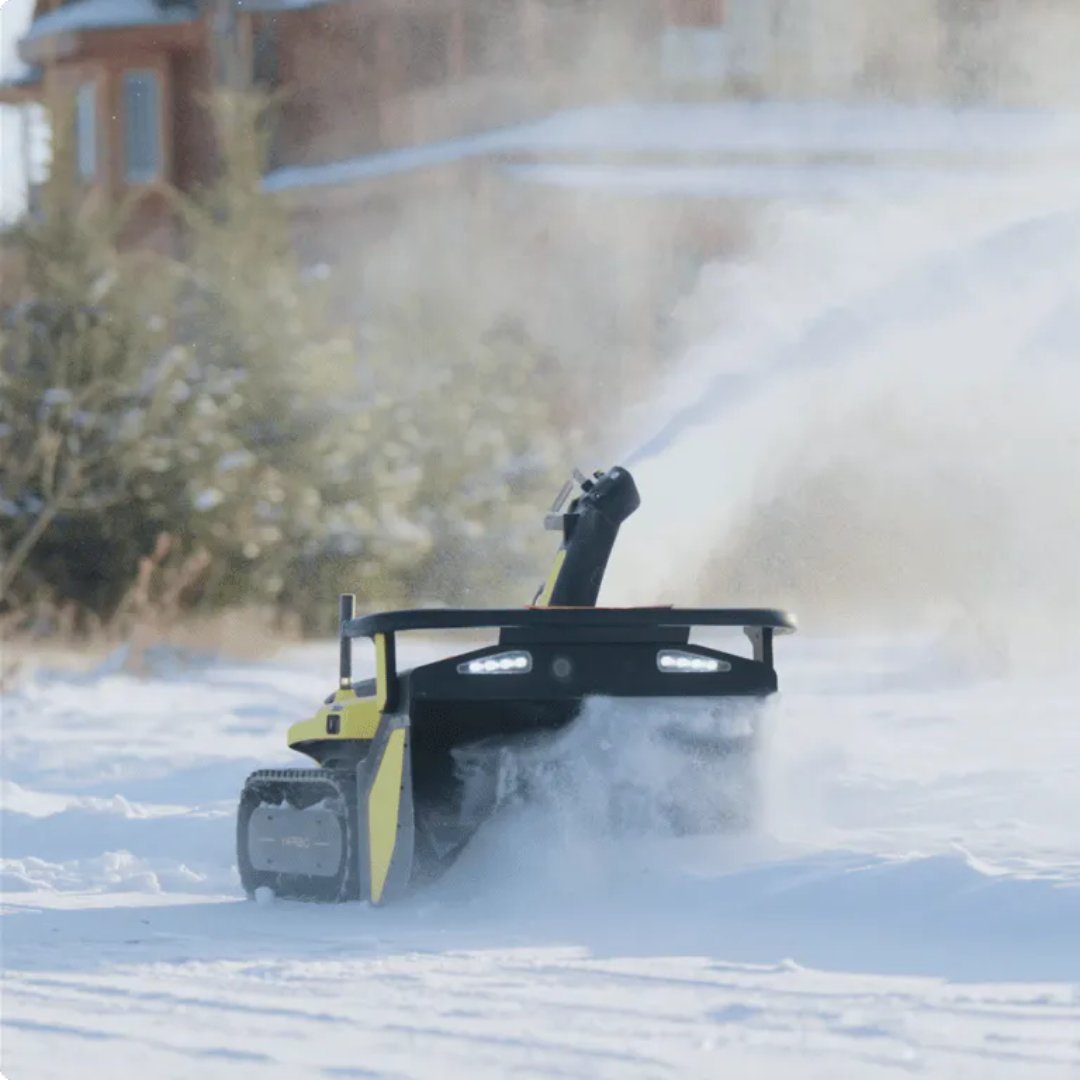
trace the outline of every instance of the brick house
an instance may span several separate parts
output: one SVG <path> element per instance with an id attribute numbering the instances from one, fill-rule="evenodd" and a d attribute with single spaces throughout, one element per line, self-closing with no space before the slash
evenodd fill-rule
<path id="1" fill-rule="evenodd" d="M 822 0 L 38 0 L 19 49 L 29 69 L 0 88 L 0 103 L 67 100 L 74 114 L 77 171 L 89 190 L 112 200 L 137 195 L 136 238 L 165 244 L 173 236 L 164 194 L 167 184 L 189 191 L 212 174 L 216 150 L 204 99 L 215 84 L 257 82 L 280 92 L 279 119 L 266 186 L 286 198 L 308 257 L 318 261 L 320 250 L 361 249 L 436 190 L 455 186 L 470 198 L 493 198 L 500 212 L 563 215 L 589 224 L 647 202 L 649 220 L 684 222 L 667 246 L 677 250 L 714 235 L 722 245 L 740 188 L 732 169 L 717 181 L 687 174 L 684 159 L 707 154 L 717 166 L 732 149 L 719 123 L 701 149 L 692 118 L 673 117 L 696 150 L 673 145 L 661 161 L 648 132 L 626 132 L 603 163 L 602 134 L 622 120 L 589 121 L 602 137 L 587 145 L 565 131 L 555 140 L 533 122 L 574 105 L 643 101 L 717 102 L 736 97 L 837 99 L 895 97 L 919 101 L 979 95 L 970 72 L 986 72 L 1008 15 L 1017 37 L 1043 26 L 1040 49 L 1066 49 L 1079 28 L 1074 0 Z M 662 166 L 672 181 L 663 192 L 624 169 L 617 202 L 590 185 L 522 185 L 539 173 L 506 168 L 546 158 L 551 165 Z M 941 59 L 951 49 L 967 61 L 948 74 Z"/>
<path id="2" fill-rule="evenodd" d="M 394 148 L 431 143 L 531 119 L 566 105 L 624 98 L 719 97 L 734 94 L 834 97 L 885 91 L 915 98 L 942 96 L 941 51 L 948 48 L 965 58 L 956 75 L 961 93 L 972 93 L 972 71 L 989 69 L 979 55 L 994 49 L 994 27 L 1008 11 L 1034 25 L 1058 26 L 1050 38 L 1068 41 L 1061 22 L 1068 0 L 797 0 L 259 0 L 37 0 L 30 25 L 18 48 L 29 70 L 0 87 L 0 103 L 24 103 L 60 95 L 74 108 L 79 174 L 87 185 L 114 198 L 138 192 L 148 223 L 159 213 L 164 182 L 186 191 L 210 175 L 215 151 L 203 99 L 215 83 L 257 81 L 283 92 L 272 168 L 333 162 Z"/>
<path id="3" fill-rule="evenodd" d="M 430 271 L 431 227 L 467 221 L 445 245 L 455 274 L 486 265 L 493 251 L 513 252 L 509 265 L 528 267 L 517 287 L 548 326 L 557 326 L 584 278 L 596 292 L 596 312 L 609 309 L 617 347 L 627 359 L 656 347 L 658 316 L 692 283 L 700 267 L 738 244 L 758 204 L 792 196 L 843 197 L 848 184 L 880 179 L 892 161 L 901 170 L 952 156 L 950 131 L 921 153 L 925 132 L 873 104 L 884 97 L 923 102 L 979 96 L 972 72 L 985 72 L 1001 38 L 1002 15 L 1011 11 L 1017 38 L 1040 28 L 1039 56 L 1068 49 L 1080 27 L 1075 0 L 719 0 L 66 0 L 37 0 L 33 20 L 19 47 L 29 70 L 0 88 L 0 103 L 67 99 L 73 109 L 77 170 L 89 190 L 112 200 L 137 195 L 136 240 L 147 244 L 173 241 L 165 185 L 191 190 L 213 173 L 215 149 L 204 97 L 217 84 L 261 83 L 281 93 L 279 123 L 265 186 L 287 205 L 304 265 L 337 266 L 351 308 L 403 258 L 421 278 Z M 868 107 L 799 114 L 798 98 L 831 102 L 869 99 Z M 941 60 L 950 49 L 970 61 L 950 72 Z M 1025 72 L 1016 101 L 1035 85 Z M 1068 63 L 1042 65 L 1045 71 L 1073 71 Z M 898 147 L 881 145 L 890 130 L 898 133 Z M 773 107 L 733 99 L 780 99 Z"/>
<path id="4" fill-rule="evenodd" d="M 166 182 L 187 191 L 210 175 L 215 154 L 204 98 L 216 83 L 259 82 L 283 93 L 272 164 L 279 166 L 329 161 L 444 138 L 527 118 L 564 101 L 569 89 L 553 76 L 572 51 L 572 10 L 553 0 L 231 0 L 37 0 L 29 28 L 17 45 L 27 72 L 0 86 L 2 105 L 64 100 L 74 112 L 77 170 L 87 187 L 114 199 L 137 193 L 149 221 L 160 211 L 160 189 Z M 628 0 L 623 10 L 650 5 Z"/>

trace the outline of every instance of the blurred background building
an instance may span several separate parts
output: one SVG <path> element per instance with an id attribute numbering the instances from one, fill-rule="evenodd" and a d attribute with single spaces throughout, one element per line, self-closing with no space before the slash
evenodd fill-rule
<path id="1" fill-rule="evenodd" d="M 146 228 L 157 226 L 165 209 L 154 188 L 165 181 L 187 191 L 210 175 L 215 154 L 204 100 L 215 83 L 258 82 L 283 93 L 270 164 L 271 169 L 339 162 L 402 147 L 423 146 L 531 120 L 567 106 L 619 101 L 754 98 L 1029 103 L 1078 94 L 1065 76 L 1072 65 L 1046 61 L 1080 38 L 1080 8 L 1066 0 L 727 0 L 408 0 L 35 0 L 5 0 L 2 26 L 6 59 L 0 95 L 5 111 L 5 213 L 9 217 L 30 199 L 45 164 L 42 104 L 54 92 L 74 100 L 80 178 L 115 199 L 134 191 L 144 197 Z M 1042 58 L 1038 65 L 1024 63 L 1025 54 Z"/>
<path id="2" fill-rule="evenodd" d="M 6 0 L 4 7 L 4 213 L 8 221 L 33 205 L 48 164 L 47 102 L 64 102 L 73 117 L 77 179 L 90 196 L 134 208 L 126 234 L 131 242 L 174 251 L 178 236 L 167 193 L 194 191 L 214 178 L 216 151 L 209 101 L 215 87 L 259 86 L 276 96 L 275 122 L 267 154 L 265 187 L 286 206 L 304 264 L 339 270 L 353 315 L 386 299 L 386 279 L 419 274 L 412 252 L 430 251 L 424 273 L 438 275 L 433 261 L 491 263 L 494 240 L 526 261 L 532 317 L 556 323 L 564 317 L 566 266 L 581 266 L 612 308 L 613 340 L 630 354 L 654 355 L 663 345 L 665 316 L 703 265 L 735 248 L 755 204 L 788 197 L 834 197 L 871 183 L 905 187 L 904 169 L 977 163 L 988 153 L 1023 155 L 1025 120 L 1013 112 L 1014 145 L 1002 145 L 1000 122 L 965 143 L 946 124 L 927 142 L 927 124 L 895 114 L 898 106 L 1010 108 L 1080 101 L 1080 74 L 1068 53 L 1080 36 L 1080 7 L 1071 0 L 672 0 L 36 0 Z M 477 296 L 496 287 L 477 280 Z"/>

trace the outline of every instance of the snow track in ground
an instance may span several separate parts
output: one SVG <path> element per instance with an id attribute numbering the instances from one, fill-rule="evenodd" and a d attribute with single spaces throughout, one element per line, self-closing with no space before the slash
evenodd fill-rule
<path id="1" fill-rule="evenodd" d="M 1080 1075 L 1080 850 L 1072 824 L 1080 817 L 1075 737 L 1077 680 L 987 681 L 945 671 L 937 649 L 926 643 L 796 639 L 781 644 L 785 691 L 770 720 L 770 817 L 762 835 L 748 838 L 614 838 L 570 815 L 553 822 L 522 809 L 489 826 L 445 881 L 395 908 L 254 905 L 240 897 L 233 864 L 233 801 L 250 766 L 285 761 L 283 726 L 317 702 L 333 681 L 334 649 L 320 646 L 267 665 L 215 665 L 157 678 L 38 676 L 4 701 L 4 1072 L 13 1080 L 68 1076 L 75 1061 L 90 1076 L 482 1076 L 889 1075 L 1070 1077 Z"/>

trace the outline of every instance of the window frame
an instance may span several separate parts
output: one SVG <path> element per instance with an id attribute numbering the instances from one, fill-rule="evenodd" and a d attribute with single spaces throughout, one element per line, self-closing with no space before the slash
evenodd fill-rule
<path id="1" fill-rule="evenodd" d="M 76 88 L 74 113 L 75 169 L 78 180 L 85 183 L 95 183 L 99 176 L 101 159 L 100 148 L 99 99 L 98 80 L 92 77 L 80 81 Z"/>

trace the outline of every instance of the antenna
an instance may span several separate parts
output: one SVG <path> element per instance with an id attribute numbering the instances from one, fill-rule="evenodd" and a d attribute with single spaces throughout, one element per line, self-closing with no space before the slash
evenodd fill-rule
<path id="1" fill-rule="evenodd" d="M 550 514 L 557 514 L 561 512 L 574 487 L 574 479 L 568 479 L 560 490 L 553 503 L 550 510 Z"/>

